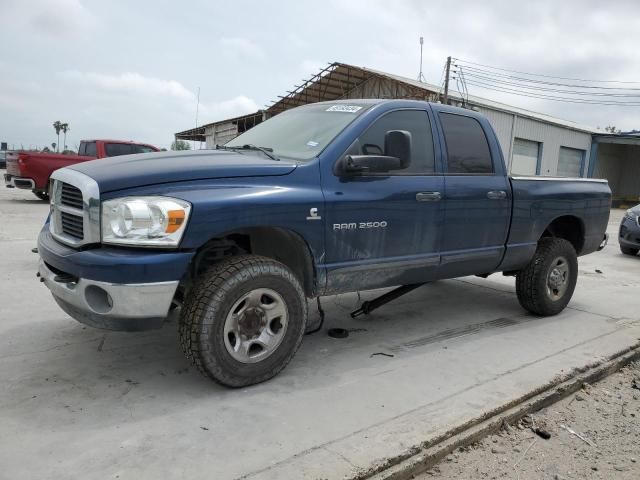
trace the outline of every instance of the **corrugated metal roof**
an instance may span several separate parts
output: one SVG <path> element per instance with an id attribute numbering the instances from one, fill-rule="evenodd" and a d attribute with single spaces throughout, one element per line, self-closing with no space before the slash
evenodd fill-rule
<path id="1" fill-rule="evenodd" d="M 570 121 L 557 118 L 552 116 L 499 102 L 481 97 L 470 95 L 463 95 L 454 90 L 449 90 L 449 97 L 454 98 L 461 102 L 464 100 L 473 105 L 481 106 L 535 119 L 590 133 L 598 133 L 602 131 L 592 127 L 583 125 Z M 441 87 L 401 76 L 363 67 L 362 70 L 377 74 L 388 78 L 415 86 L 430 91 L 441 92 Z"/>
<path id="2" fill-rule="evenodd" d="M 311 77 L 273 102 L 264 112 L 268 118 L 296 106 L 323 101 L 329 101 L 345 98 L 350 92 L 374 77 L 390 80 L 403 86 L 403 94 L 398 94 L 392 98 L 405 98 L 425 100 L 432 100 L 438 97 L 442 92 L 439 86 L 397 75 L 365 67 L 361 67 L 337 62 L 332 62 Z M 602 133 L 601 130 L 533 111 L 484 98 L 471 95 L 464 95 L 454 90 L 449 90 L 449 97 L 459 102 L 513 114 L 587 133 Z M 206 127 L 221 123 L 236 121 L 262 113 L 262 110 L 251 114 L 225 120 L 214 122 L 196 128 L 177 133 L 175 138 L 204 139 L 204 132 Z"/>

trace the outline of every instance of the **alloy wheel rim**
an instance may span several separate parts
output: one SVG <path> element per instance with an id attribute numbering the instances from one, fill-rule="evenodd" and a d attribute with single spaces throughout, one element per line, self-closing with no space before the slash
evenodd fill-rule
<path id="1" fill-rule="evenodd" d="M 256 363 L 265 359 L 274 353 L 282 342 L 287 329 L 289 316 L 287 307 L 281 295 L 272 289 L 264 288 L 258 288 L 245 293 L 234 303 L 225 320 L 224 329 L 224 342 L 228 353 L 236 360 L 242 363 Z"/>

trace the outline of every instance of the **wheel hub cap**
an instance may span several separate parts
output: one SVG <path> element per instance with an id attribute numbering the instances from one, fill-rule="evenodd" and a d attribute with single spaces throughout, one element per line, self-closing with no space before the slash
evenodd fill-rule
<path id="1" fill-rule="evenodd" d="M 564 296 L 569 284 L 569 265 L 567 260 L 563 257 L 557 257 L 551 264 L 547 278 L 547 293 L 552 300 L 555 301 L 559 300 Z"/>
<path id="2" fill-rule="evenodd" d="M 258 288 L 242 295 L 233 305 L 226 318 L 224 328 L 224 341 L 227 352 L 236 360 L 242 363 L 255 363 L 263 360 L 273 354 L 283 340 L 288 324 L 288 309 L 281 295 L 272 289 Z"/>

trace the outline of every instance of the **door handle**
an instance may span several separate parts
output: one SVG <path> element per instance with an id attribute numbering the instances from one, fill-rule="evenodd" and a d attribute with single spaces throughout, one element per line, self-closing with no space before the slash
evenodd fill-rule
<path id="1" fill-rule="evenodd" d="M 501 190 L 494 190 L 496 191 L 491 191 L 487 192 L 487 196 L 489 199 L 498 200 L 504 199 L 507 197 L 507 193 L 505 191 Z"/>
<path id="2" fill-rule="evenodd" d="M 416 194 L 416 200 L 422 202 L 434 201 L 438 201 L 441 200 L 442 196 L 440 192 L 420 192 Z"/>

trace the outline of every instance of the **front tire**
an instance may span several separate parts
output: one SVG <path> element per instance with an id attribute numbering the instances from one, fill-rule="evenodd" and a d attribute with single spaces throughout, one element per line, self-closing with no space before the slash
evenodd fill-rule
<path id="1" fill-rule="evenodd" d="M 242 387 L 262 382 L 274 377 L 288 364 L 301 344 L 307 321 L 307 302 L 299 281 L 293 272 L 284 265 L 272 259 L 256 256 L 240 256 L 225 260 L 215 265 L 199 278 L 196 285 L 188 295 L 182 309 L 179 327 L 181 344 L 184 352 L 201 373 L 221 384 L 231 387 Z"/>
<path id="2" fill-rule="evenodd" d="M 621 246 L 620 245 L 620 249 L 622 253 L 626 255 L 635 256 L 638 254 L 639 250 L 639 249 Z"/>
<path id="3" fill-rule="evenodd" d="M 535 255 L 528 265 L 516 275 L 516 290 L 518 299 L 522 307 L 535 315 L 544 316 L 549 316 L 558 314 L 567 306 L 574 292 L 577 280 L 578 270 L 577 256 L 574 248 L 571 243 L 566 240 L 557 238 L 542 238 L 539 243 Z"/>
<path id="4" fill-rule="evenodd" d="M 43 201 L 49 202 L 50 200 L 49 194 L 47 192 L 43 191 L 33 190 L 34 195 L 38 198 Z"/>

